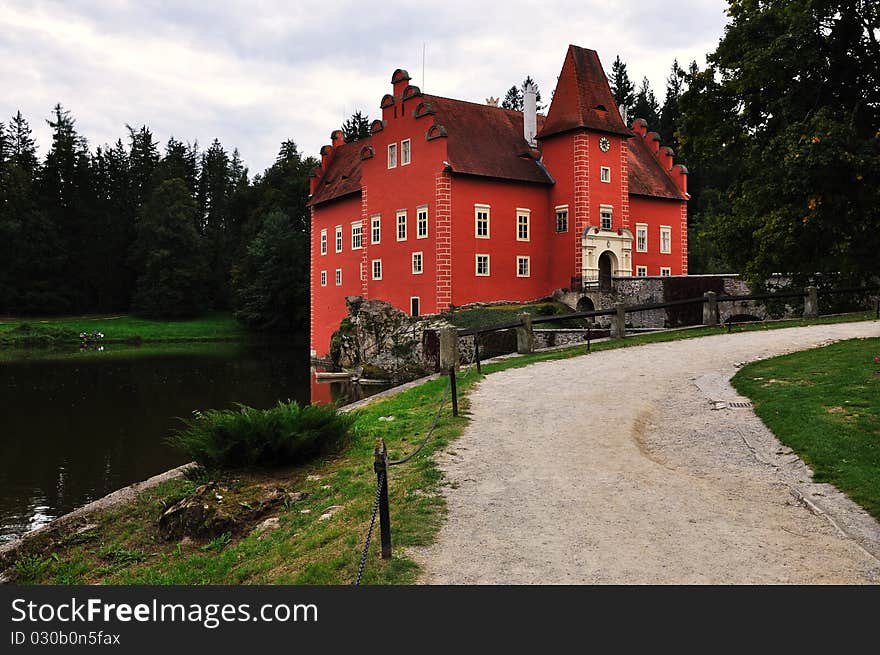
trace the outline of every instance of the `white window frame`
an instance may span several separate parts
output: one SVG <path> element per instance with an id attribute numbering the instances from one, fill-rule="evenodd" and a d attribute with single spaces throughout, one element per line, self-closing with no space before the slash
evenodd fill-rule
<path id="1" fill-rule="evenodd" d="M 516 276 L 522 278 L 526 278 L 530 277 L 531 268 L 530 267 L 530 256 L 516 256 Z M 525 261 L 525 274 L 522 274 L 521 271 L 520 264 Z"/>
<path id="2" fill-rule="evenodd" d="M 387 169 L 397 168 L 397 143 L 392 143 L 388 145 L 387 158 Z"/>
<path id="3" fill-rule="evenodd" d="M 421 205 L 416 208 L 417 226 L 416 239 L 423 239 L 428 238 L 429 234 L 428 217 L 428 205 Z M 424 228 L 424 233 L 422 232 L 422 228 Z"/>
<path id="4" fill-rule="evenodd" d="M 671 267 L 660 267 L 660 276 L 664 277 L 669 276 L 671 276 Z"/>
<path id="5" fill-rule="evenodd" d="M 530 241 L 530 210 L 523 208 L 517 208 L 516 213 L 516 241 L 526 242 Z M 524 232 L 524 236 L 520 236 L 522 232 Z M 524 230 L 520 229 L 524 226 Z"/>
<path id="6" fill-rule="evenodd" d="M 327 229 L 322 229 L 320 233 L 320 253 L 322 256 L 327 254 L 328 250 L 328 238 Z"/>
<path id="7" fill-rule="evenodd" d="M 489 205 L 481 204 L 474 204 L 475 228 L 475 238 L 480 239 L 489 239 L 491 235 L 491 209 Z M 481 212 L 485 214 L 485 221 L 486 235 L 480 235 L 480 225 L 481 221 L 480 216 Z"/>
<path id="8" fill-rule="evenodd" d="M 410 315 L 413 316 L 420 316 L 422 315 L 421 310 L 421 306 L 420 297 L 414 296 L 410 298 Z M 413 300 L 414 300 L 418 301 L 419 309 L 419 310 L 418 314 L 413 314 L 412 310 Z"/>
<path id="9" fill-rule="evenodd" d="M 599 206 L 600 220 L 600 229 L 602 230 L 609 231 L 613 230 L 613 205 L 603 205 L 605 204 Z M 605 224 L 603 220 L 603 214 L 607 211 L 610 217 L 609 220 L 609 226 L 605 228 Z"/>
<path id="10" fill-rule="evenodd" d="M 567 233 L 569 230 L 569 210 L 568 205 L 555 206 L 556 229 L 556 233 L 560 234 L 563 233 Z M 565 213 L 565 229 L 560 231 L 559 227 L 559 216 L 561 213 Z"/>
<path id="11" fill-rule="evenodd" d="M 371 279 L 379 281 L 382 280 L 382 259 L 374 259 L 371 263 Z M 378 276 L 377 273 L 377 264 L 378 266 Z"/>
<path id="12" fill-rule="evenodd" d="M 489 277 L 491 274 L 490 254 L 486 253 L 475 253 L 475 275 L 479 277 Z M 480 266 L 479 265 L 481 257 L 484 257 L 486 261 L 486 273 L 479 273 Z"/>
<path id="13" fill-rule="evenodd" d="M 636 266 L 636 277 L 647 277 L 647 266 Z"/>
<path id="14" fill-rule="evenodd" d="M 412 253 L 411 260 L 411 266 L 412 274 L 417 275 L 422 274 L 424 270 L 424 255 L 422 251 L 417 251 Z M 416 262 L 417 256 L 419 264 L 418 271 L 416 267 Z"/>
<path id="15" fill-rule="evenodd" d="M 407 240 L 407 210 L 403 209 L 396 212 L 396 241 L 401 242 Z M 403 230 L 401 237 L 401 226 Z"/>
<path id="16" fill-rule="evenodd" d="M 648 252 L 648 225 L 643 223 L 635 223 L 636 231 L 636 252 Z M 642 241 L 640 244 L 640 237 Z"/>
<path id="17" fill-rule="evenodd" d="M 611 183 L 611 168 L 606 166 L 600 166 L 600 181 L 604 183 Z"/>
<path id="18" fill-rule="evenodd" d="M 671 254 L 671 233 L 672 231 L 670 226 L 664 226 L 660 225 L 660 250 L 661 254 Z M 665 239 L 666 248 L 664 250 L 664 235 Z"/>
<path id="19" fill-rule="evenodd" d="M 381 215 L 376 214 L 371 217 L 371 245 L 375 245 L 380 244 L 381 240 Z"/>
<path id="20" fill-rule="evenodd" d="M 337 286 L 341 286 L 342 284 L 342 270 L 341 268 L 337 268 L 335 272 L 335 285 Z"/>
<path id="21" fill-rule="evenodd" d="M 320 286 L 322 287 L 326 287 L 327 285 L 327 271 L 323 269 L 320 273 Z"/>
<path id="22" fill-rule="evenodd" d="M 340 254 L 343 250 L 343 238 L 342 225 L 337 225 L 335 228 L 335 252 Z"/>
<path id="23" fill-rule="evenodd" d="M 403 166 L 411 164 L 411 139 L 405 139 L 401 141 L 400 154 L 400 165 Z"/>
<path id="24" fill-rule="evenodd" d="M 363 221 L 355 221 L 351 223 L 351 246 L 352 250 L 362 249 L 363 245 Z"/>

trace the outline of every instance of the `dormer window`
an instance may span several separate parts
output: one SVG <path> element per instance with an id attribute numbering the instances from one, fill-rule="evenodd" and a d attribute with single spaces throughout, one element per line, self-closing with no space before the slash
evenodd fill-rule
<path id="1" fill-rule="evenodd" d="M 389 169 L 397 167 L 397 143 L 393 143 L 388 145 L 388 167 Z"/>
<path id="2" fill-rule="evenodd" d="M 406 139 L 401 142 L 401 165 L 404 166 L 410 164 L 411 160 L 411 143 L 410 139 Z"/>

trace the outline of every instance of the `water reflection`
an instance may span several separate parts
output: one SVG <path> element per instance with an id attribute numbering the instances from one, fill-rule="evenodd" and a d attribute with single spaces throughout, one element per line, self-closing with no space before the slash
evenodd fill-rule
<path id="1" fill-rule="evenodd" d="M 103 352 L 91 349 L 68 357 L 0 363 L 0 541 L 7 540 L 112 491 L 184 463 L 184 457 L 164 444 L 164 440 L 194 409 L 231 408 L 236 402 L 267 408 L 278 401 L 290 399 L 305 403 L 310 401 L 308 349 L 277 343 L 176 345 L 161 348 L 109 346 Z"/>

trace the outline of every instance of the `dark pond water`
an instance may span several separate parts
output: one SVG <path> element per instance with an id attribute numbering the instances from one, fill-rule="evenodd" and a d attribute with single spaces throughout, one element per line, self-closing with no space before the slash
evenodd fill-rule
<path id="1" fill-rule="evenodd" d="M 263 343 L 259 344 L 195 344 L 141 348 L 108 346 L 104 352 L 77 353 L 51 360 L 35 358 L 24 361 L 0 362 L 0 541 L 6 541 L 107 493 L 185 463 L 186 458 L 163 442 L 194 410 L 232 408 L 236 402 L 266 409 L 282 399 L 309 403 L 314 388 L 317 401 L 340 400 L 351 389 L 312 384 L 307 347 Z"/>

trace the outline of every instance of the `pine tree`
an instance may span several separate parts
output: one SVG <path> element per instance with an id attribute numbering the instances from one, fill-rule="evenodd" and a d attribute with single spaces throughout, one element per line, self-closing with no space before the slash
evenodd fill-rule
<path id="1" fill-rule="evenodd" d="M 348 119 L 343 123 L 342 128 L 346 142 L 350 143 L 370 136 L 370 124 L 369 117 L 364 115 L 359 109 Z"/>
<path id="2" fill-rule="evenodd" d="M 75 119 L 58 103 L 53 110 L 53 120 L 47 121 L 52 130 L 52 146 L 47 154 L 40 178 L 40 197 L 47 218 L 57 231 L 63 245 L 61 252 L 64 259 L 60 266 L 53 272 L 54 286 L 66 301 L 60 311 L 75 307 L 83 311 L 90 311 L 94 303 L 98 273 L 90 256 L 93 249 L 90 228 L 91 171 L 87 143 L 75 130 Z"/>
<path id="3" fill-rule="evenodd" d="M 130 148 L 129 155 L 129 166 L 134 204 L 138 213 L 152 193 L 154 186 L 154 174 L 160 160 L 158 145 L 149 129 L 144 125 L 137 130 L 126 124 L 129 135 Z"/>
<path id="4" fill-rule="evenodd" d="M 612 65 L 612 73 L 610 77 L 610 85 L 618 107 L 623 106 L 627 117 L 631 116 L 633 105 L 635 101 L 635 91 L 634 86 L 629 78 L 626 65 L 618 55 Z"/>
<path id="5" fill-rule="evenodd" d="M 502 102 L 501 107 L 508 110 L 521 111 L 523 110 L 523 98 L 521 89 L 513 85 L 507 92 Z"/>
<path id="6" fill-rule="evenodd" d="M 289 329 L 306 323 L 308 318 L 308 273 L 303 263 L 308 261 L 309 249 L 308 240 L 293 229 L 286 214 L 276 209 L 263 219 L 260 231 L 250 244 L 243 262 L 236 276 L 236 318 L 254 328 L 268 330 Z"/>
<path id="7" fill-rule="evenodd" d="M 641 118 L 646 120 L 650 129 L 655 130 L 659 128 L 660 118 L 660 108 L 655 96 L 650 87 L 647 77 L 643 77 L 641 85 L 636 95 L 631 117 L 632 119 Z"/>
<path id="8" fill-rule="evenodd" d="M 184 180 L 175 178 L 163 182 L 156 188 L 145 204 L 138 225 L 137 237 L 133 250 L 133 259 L 138 275 L 132 307 L 136 314 L 152 317 L 176 318 L 198 316 L 209 308 L 208 268 L 199 245 L 199 236 L 195 227 L 197 207 Z"/>
<path id="9" fill-rule="evenodd" d="M 667 80 L 666 93 L 660 116 L 659 132 L 664 143 L 669 143 L 678 153 L 678 144 L 676 133 L 679 124 L 680 110 L 680 101 L 684 88 L 684 72 L 680 67 L 676 58 L 673 63 Z"/>
<path id="10" fill-rule="evenodd" d="M 520 87 L 512 86 L 507 92 L 501 104 L 501 108 L 522 112 L 524 109 L 524 91 L 527 84 L 537 85 L 531 77 L 527 75 Z M 539 88 L 536 94 L 536 109 L 541 112 L 544 108 Z"/>

